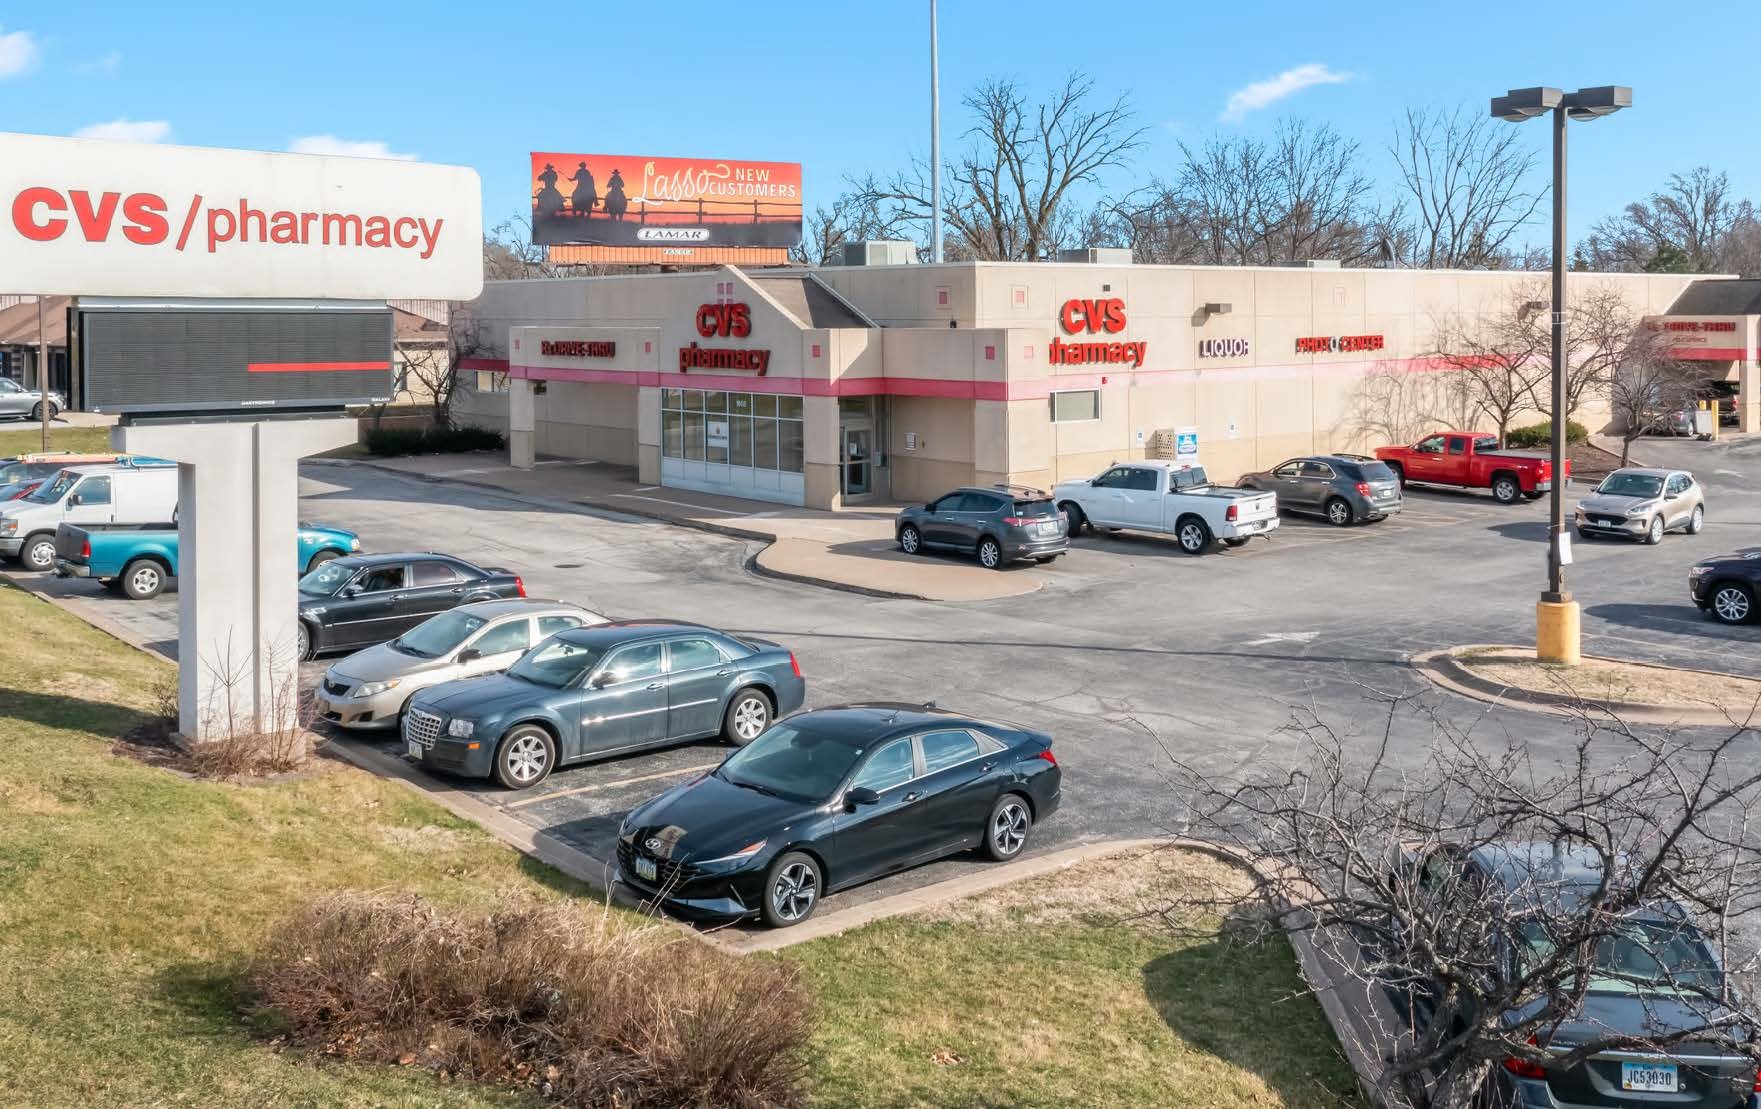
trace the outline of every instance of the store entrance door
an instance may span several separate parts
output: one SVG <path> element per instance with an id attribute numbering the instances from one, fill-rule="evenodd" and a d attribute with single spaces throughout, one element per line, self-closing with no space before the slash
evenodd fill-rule
<path id="1" fill-rule="evenodd" d="M 872 493 L 871 450 L 872 429 L 865 424 L 859 425 L 846 424 L 841 428 L 842 451 L 843 490 L 844 496 L 860 496 Z"/>

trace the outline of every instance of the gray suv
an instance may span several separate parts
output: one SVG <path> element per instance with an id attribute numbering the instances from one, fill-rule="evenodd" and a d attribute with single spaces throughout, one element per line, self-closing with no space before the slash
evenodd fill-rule
<path id="1" fill-rule="evenodd" d="M 1045 491 L 1028 487 L 1000 485 L 960 488 L 922 506 L 903 510 L 896 521 L 896 538 L 902 551 L 914 555 L 932 547 L 971 552 L 984 567 L 998 570 L 1008 561 L 1027 559 L 1046 564 L 1068 551 L 1068 521 Z"/>
<path id="2" fill-rule="evenodd" d="M 1267 471 L 1245 474 L 1238 481 L 1238 487 L 1276 493 L 1279 510 L 1319 515 L 1337 527 L 1383 519 L 1401 511 L 1403 503 L 1399 480 L 1387 464 L 1365 456 L 1339 454 L 1292 458 Z"/>

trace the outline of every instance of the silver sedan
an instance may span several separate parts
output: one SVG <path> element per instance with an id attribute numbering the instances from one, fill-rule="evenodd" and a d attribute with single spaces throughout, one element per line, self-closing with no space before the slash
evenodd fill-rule
<path id="1" fill-rule="evenodd" d="M 1704 526 L 1705 510 L 1703 489 L 1688 471 L 1630 467 L 1611 472 L 1588 496 L 1578 502 L 1575 521 L 1578 534 L 1587 539 L 1602 536 L 1619 536 L 1653 544 L 1660 543 L 1666 531 L 1678 530 L 1697 535 Z"/>
<path id="2" fill-rule="evenodd" d="M 0 418 L 28 417 L 40 420 L 42 415 L 38 407 L 41 400 L 41 392 L 25 389 L 15 381 L 8 378 L 0 378 Z M 65 399 L 57 392 L 51 391 L 49 395 L 49 418 L 53 418 L 66 407 Z"/>

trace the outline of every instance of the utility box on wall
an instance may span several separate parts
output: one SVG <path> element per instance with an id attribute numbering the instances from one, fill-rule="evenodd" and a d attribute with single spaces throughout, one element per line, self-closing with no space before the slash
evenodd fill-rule
<path id="1" fill-rule="evenodd" d="M 89 412 L 150 414 L 336 410 L 348 405 L 384 402 L 392 396 L 392 311 L 382 303 L 323 301 L 197 301 L 82 298 L 78 307 L 79 407 Z"/>

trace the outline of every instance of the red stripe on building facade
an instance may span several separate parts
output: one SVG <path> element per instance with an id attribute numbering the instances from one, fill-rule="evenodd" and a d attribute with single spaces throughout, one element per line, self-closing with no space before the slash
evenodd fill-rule
<path id="1" fill-rule="evenodd" d="M 384 361 L 363 361 L 359 362 L 268 362 L 247 364 L 247 373 L 301 373 L 390 371 L 391 363 Z"/>

